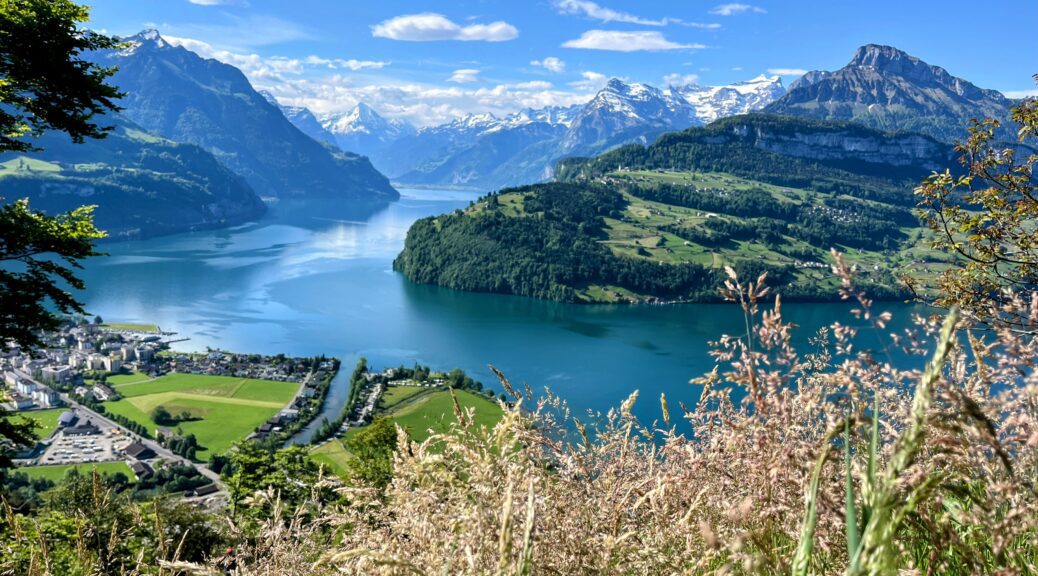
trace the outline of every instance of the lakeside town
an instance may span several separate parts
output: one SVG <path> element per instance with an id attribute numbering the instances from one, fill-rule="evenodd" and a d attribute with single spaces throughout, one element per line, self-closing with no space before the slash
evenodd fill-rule
<path id="1" fill-rule="evenodd" d="M 83 465 L 109 472 L 131 473 L 140 484 L 161 478 L 183 488 L 184 497 L 215 500 L 206 502 L 218 506 L 225 496 L 218 469 L 197 454 L 205 449 L 194 433 L 185 433 L 181 426 L 202 417 L 184 412 L 162 421 L 154 411 L 145 418 L 131 418 L 113 408 L 125 394 L 138 395 L 148 386 L 171 380 L 196 387 L 186 391 L 213 393 L 219 401 L 220 385 L 237 383 L 231 394 L 245 383 L 256 382 L 278 387 L 277 395 L 262 399 L 262 407 L 241 406 L 254 418 L 267 418 L 250 430 L 229 431 L 228 442 L 254 438 L 282 443 L 312 420 L 320 410 L 329 385 L 339 366 L 336 359 L 238 354 L 215 350 L 198 353 L 175 352 L 169 348 L 177 334 L 161 331 L 157 326 L 126 324 L 104 324 L 101 319 L 68 321 L 58 331 L 39 334 L 43 346 L 27 351 L 10 342 L 0 353 L 0 396 L 5 410 L 36 420 L 40 439 L 34 445 L 16 446 L 14 464 L 24 470 L 63 471 Z M 204 389 L 211 382 L 217 387 L 212 390 Z"/>

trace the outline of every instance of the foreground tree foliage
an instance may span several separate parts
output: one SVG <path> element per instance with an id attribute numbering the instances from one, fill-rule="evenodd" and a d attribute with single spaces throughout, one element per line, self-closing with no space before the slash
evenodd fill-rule
<path id="1" fill-rule="evenodd" d="M 87 9 L 68 0 L 0 0 L 0 152 L 33 150 L 35 146 L 26 136 L 38 136 L 46 130 L 60 130 L 79 142 L 85 137 L 103 138 L 107 130 L 93 122 L 97 114 L 118 109 L 112 101 L 121 95 L 105 81 L 113 71 L 92 65 L 79 57 L 85 51 L 116 46 L 115 39 L 78 27 L 89 18 Z M 62 215 L 50 216 L 31 210 L 26 199 L 0 206 L 0 347 L 12 340 L 25 347 L 39 345 L 38 331 L 57 327 L 56 313 L 84 313 L 81 305 L 65 288 L 82 289 L 84 284 L 74 273 L 82 259 L 96 254 L 92 243 L 105 235 L 93 225 L 93 207 L 84 207 Z M 28 444 L 34 439 L 30 421 L 11 422 L 0 408 L 0 470 L 10 466 L 12 446 Z"/>
<path id="2" fill-rule="evenodd" d="M 159 498 L 146 502 L 133 502 L 128 492 L 120 491 L 120 481 L 103 478 L 96 473 L 80 474 L 71 473 L 60 486 L 45 493 L 45 504 L 32 516 L 16 514 L 6 505 L 0 508 L 0 573 L 30 576 L 84 576 L 96 574 L 158 574 L 163 563 L 189 562 L 196 563 L 206 562 L 219 553 L 232 536 L 222 520 L 187 503 Z"/>
<path id="3" fill-rule="evenodd" d="M 105 83 L 115 70 L 98 66 L 81 58 L 82 54 L 88 51 L 118 47 L 118 39 L 81 28 L 80 24 L 89 20 L 89 9 L 67 0 L 0 0 L 0 90 L 0 151 L 29 151 L 35 148 L 31 140 L 25 140 L 25 136 L 38 136 L 49 129 L 66 133 L 76 142 L 82 142 L 85 137 L 96 138 L 104 137 L 111 128 L 98 126 L 94 117 L 117 109 L 114 101 L 121 96 L 116 88 Z"/>
<path id="4" fill-rule="evenodd" d="M 959 306 L 975 318 L 984 317 L 993 306 L 1011 301 L 1013 292 L 1038 290 L 1038 190 L 1033 169 L 1038 161 L 1038 99 L 1031 98 L 1012 110 L 1011 117 L 1018 127 L 1019 145 L 1009 145 L 994 140 L 1001 126 L 999 121 L 990 119 L 978 122 L 971 128 L 969 137 L 956 147 L 966 173 L 956 176 L 950 170 L 934 174 L 917 189 L 922 216 L 936 235 L 934 247 L 957 255 L 963 263 L 945 271 L 938 280 L 935 297 L 927 297 L 942 306 Z M 1008 323 L 1019 328 L 1027 324 L 1027 318 L 1002 314 L 985 320 Z"/>

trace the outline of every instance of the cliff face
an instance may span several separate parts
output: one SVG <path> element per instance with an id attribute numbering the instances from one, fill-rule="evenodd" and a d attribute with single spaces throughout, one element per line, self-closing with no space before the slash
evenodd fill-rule
<path id="1" fill-rule="evenodd" d="M 887 164 L 895 166 L 906 166 L 917 165 L 934 171 L 942 166 L 941 159 L 947 158 L 948 148 L 930 138 L 918 134 L 884 135 L 875 133 L 863 134 L 856 130 L 842 130 L 784 133 L 744 125 L 732 127 L 732 133 L 740 138 L 751 140 L 756 148 L 783 155 L 827 161 L 854 160 L 878 164 Z"/>

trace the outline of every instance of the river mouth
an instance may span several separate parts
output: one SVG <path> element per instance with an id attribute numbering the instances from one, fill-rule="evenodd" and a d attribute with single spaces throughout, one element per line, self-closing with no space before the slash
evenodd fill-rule
<path id="1" fill-rule="evenodd" d="M 278 202 L 262 220 L 233 227 L 104 245 L 109 256 L 88 260 L 83 276 L 87 284 L 83 299 L 89 312 L 114 322 L 147 322 L 190 339 L 174 345 L 179 350 L 204 351 L 207 347 L 242 352 L 298 356 L 329 355 L 342 359 L 342 373 L 332 384 L 323 414 L 335 418 L 344 400 L 350 371 L 362 355 L 374 369 L 421 364 L 442 371 L 457 367 L 498 391 L 500 387 L 487 366 L 492 363 L 518 385 L 528 384 L 537 392 L 547 387 L 567 401 L 577 414 L 608 411 L 637 389 L 642 393 L 634 412 L 647 423 L 660 417 L 658 398 L 664 392 L 672 403 L 694 404 L 699 390 L 688 382 L 713 368 L 708 342 L 744 331 L 741 309 L 727 304 L 687 304 L 666 306 L 574 305 L 502 295 L 470 293 L 414 284 L 392 270 L 392 262 L 402 248 L 407 229 L 416 219 L 466 207 L 478 194 L 457 191 L 401 190 L 402 198 L 372 213 L 330 200 Z M 793 337 L 804 352 L 817 329 L 836 320 L 855 325 L 848 303 L 796 304 L 783 304 L 784 315 L 800 326 Z M 896 313 L 891 329 L 906 323 L 911 307 L 895 303 L 877 303 L 876 307 Z"/>

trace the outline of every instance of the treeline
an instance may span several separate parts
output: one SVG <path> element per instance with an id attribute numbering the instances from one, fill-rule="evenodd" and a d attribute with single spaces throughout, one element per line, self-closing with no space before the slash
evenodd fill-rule
<path id="1" fill-rule="evenodd" d="M 160 434 L 157 435 L 157 442 L 176 454 L 192 461 L 196 461 L 196 454 L 198 450 L 204 448 L 198 445 L 196 436 L 192 433 L 185 435 L 179 434 L 180 433 L 167 436 Z"/>

